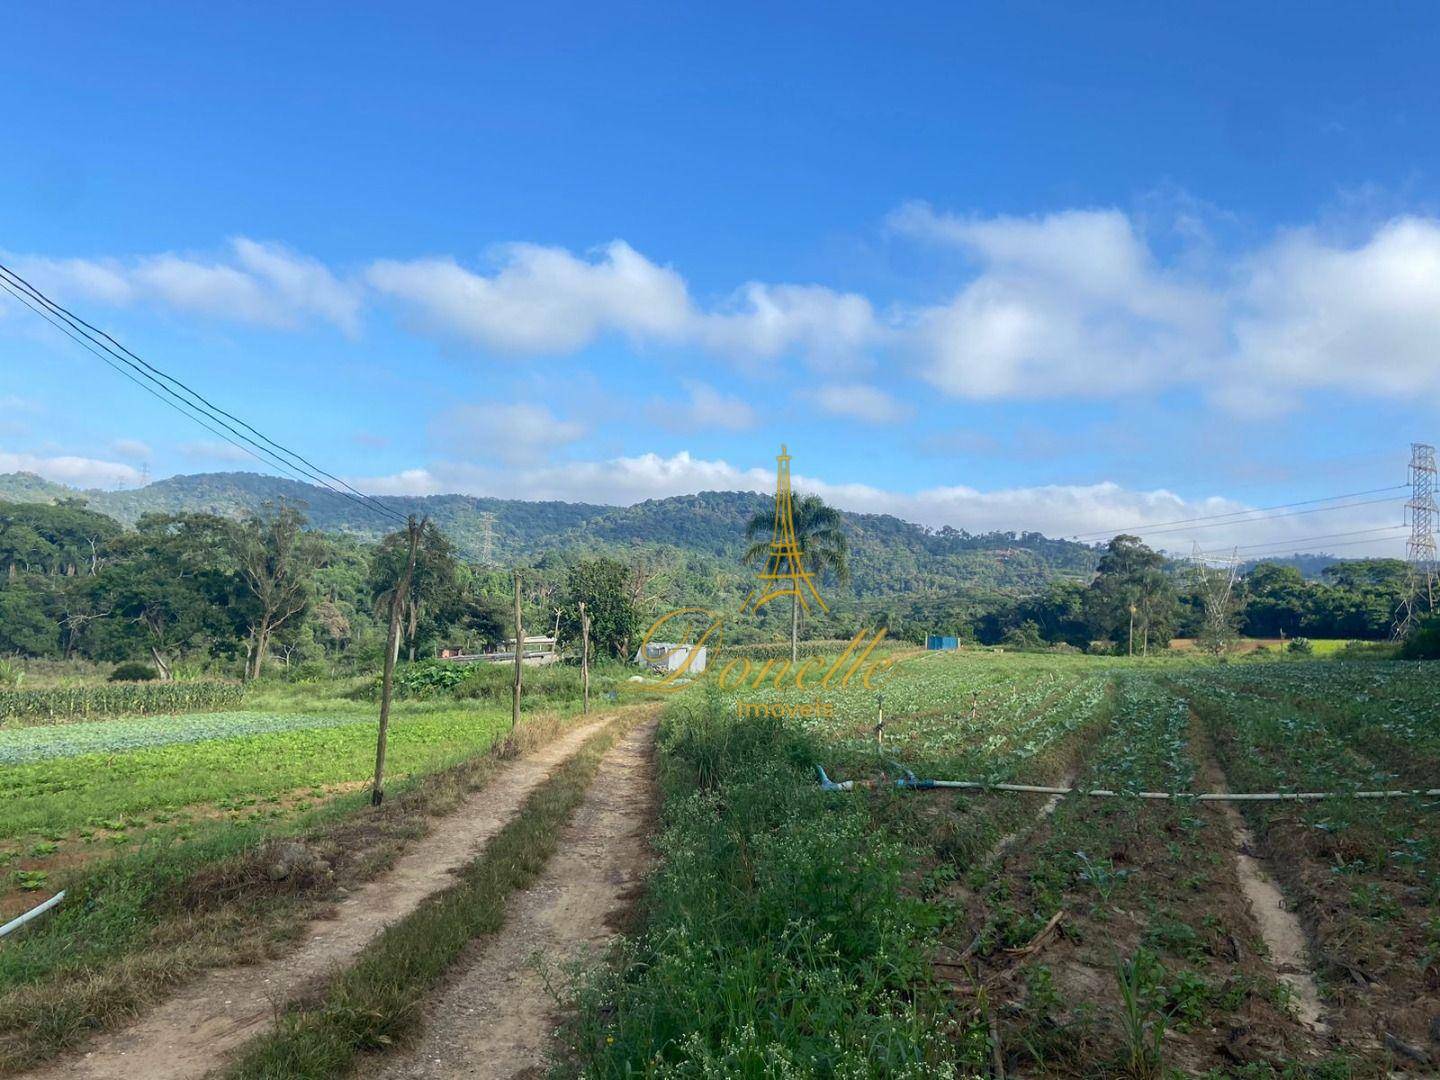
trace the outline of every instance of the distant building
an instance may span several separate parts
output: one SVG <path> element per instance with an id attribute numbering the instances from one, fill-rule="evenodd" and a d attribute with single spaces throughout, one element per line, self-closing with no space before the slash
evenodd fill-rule
<path id="1" fill-rule="evenodd" d="M 686 667 L 686 661 L 692 651 L 696 654 L 688 666 L 687 673 L 697 674 L 705 670 L 707 662 L 707 647 L 675 643 L 649 642 L 633 657 L 636 663 L 662 673 L 670 673 Z"/>
<path id="2" fill-rule="evenodd" d="M 472 663 L 479 662 L 498 663 L 513 662 L 515 654 L 515 638 L 504 640 L 501 646 L 478 653 L 468 651 L 462 646 L 449 645 L 441 647 L 437 654 L 438 658 L 457 663 Z M 522 663 L 533 666 L 552 663 L 559 659 L 555 637 L 543 635 L 527 635 L 523 640 Z"/>
<path id="3" fill-rule="evenodd" d="M 479 661 L 486 658 L 484 653 L 468 651 L 464 645 L 448 645 L 440 647 L 437 651 L 437 658 L 460 663 L 465 663 Z"/>
<path id="4" fill-rule="evenodd" d="M 532 665 L 542 665 L 555 662 L 559 658 L 556 637 L 543 635 L 528 635 L 523 638 L 522 651 L 522 663 Z M 504 641 L 504 651 L 496 655 L 498 659 L 513 661 L 515 653 L 515 638 Z"/>
<path id="5" fill-rule="evenodd" d="M 959 640 L 957 636 L 935 635 L 928 635 L 926 642 L 927 650 L 935 651 L 946 650 L 957 650 L 959 646 Z"/>

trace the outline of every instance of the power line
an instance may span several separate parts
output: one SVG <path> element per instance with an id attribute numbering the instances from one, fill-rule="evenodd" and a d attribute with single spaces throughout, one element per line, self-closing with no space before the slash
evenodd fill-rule
<path id="1" fill-rule="evenodd" d="M 0 271 L 19 281 L 44 303 L 93 333 L 97 334 L 145 368 L 184 390 L 211 412 L 235 421 L 270 446 L 309 467 L 324 477 L 334 481 L 360 498 L 370 501 L 383 510 L 403 519 L 404 516 L 379 503 L 374 498 L 359 491 L 342 479 L 321 469 L 299 453 L 272 440 L 243 420 L 218 407 L 185 383 L 153 366 L 104 331 L 94 326 L 47 297 L 4 265 L 0 263 Z"/>
<path id="2" fill-rule="evenodd" d="M 1193 531 L 1202 531 L 1233 526 L 1239 526 L 1285 518 L 1350 509 L 1373 505 L 1392 504 L 1396 500 L 1392 497 L 1387 498 L 1357 501 L 1336 505 L 1284 512 L 1243 519 L 1163 529 L 1145 530 L 1145 535 L 1150 536 Z"/>
<path id="3" fill-rule="evenodd" d="M 1253 561 L 1267 556 L 1297 554 L 1304 554 L 1295 550 L 1293 544 L 1282 544 L 1272 550 L 1253 552 L 1245 561 Z M 1338 543 L 1325 545 L 1331 548 L 1347 547 L 1362 544 L 1372 544 L 1385 539 L 1392 539 L 1385 537 L 1374 538 L 1345 541 Z M 1393 539 L 1400 540 L 1400 535 L 1396 534 Z M 1324 554 L 1323 551 L 1315 554 Z"/>
<path id="4" fill-rule="evenodd" d="M 157 398 L 255 459 L 280 470 L 289 478 L 314 485 L 396 521 L 406 521 L 405 516 L 315 465 L 301 454 L 273 440 L 243 420 L 217 406 L 187 384 L 144 360 L 110 336 L 49 298 L 10 268 L 0 263 L 0 285 L 36 313 Z M 226 421 L 230 419 L 263 441 L 263 446 Z M 228 430 L 235 439 L 217 430 L 208 420 Z M 155 385 L 159 392 L 137 379 L 135 375 Z M 130 370 L 118 368 L 112 357 Z M 327 481 L 334 480 L 344 491 Z M 250 446 L 241 445 L 237 438 Z"/>
<path id="5" fill-rule="evenodd" d="M 1283 548 L 1333 539 L 1385 533 L 1397 534 L 1408 527 L 1403 525 L 1393 525 L 1376 528 L 1306 536 L 1283 541 L 1277 540 L 1260 543 L 1232 547 L 1231 551 L 1243 551 L 1264 548 Z M 1210 552 L 1199 552 L 1197 556 L 1207 558 L 1219 558 L 1224 554 L 1222 549 Z M 1387 539 L 1383 536 L 1376 539 Z"/>
<path id="6" fill-rule="evenodd" d="M 0 286 L 77 343 L 91 352 L 118 373 L 164 404 L 265 465 L 285 472 L 288 478 L 303 481 L 302 477 L 290 470 L 281 462 L 268 460 L 230 437 L 188 408 L 181 398 L 179 404 L 149 386 L 125 367 L 118 364 L 105 352 L 100 349 L 88 338 L 78 333 L 10 285 L 4 278 L 0 276 Z"/>
<path id="7" fill-rule="evenodd" d="M 1248 520 L 1263 520 L 1270 516 L 1281 517 L 1294 515 L 1280 514 L 1271 515 L 1267 512 L 1342 500 L 1403 489 L 1409 485 L 1401 484 L 1332 496 L 1263 507 L 1258 507 L 1212 515 L 1204 515 L 1164 522 L 1138 524 L 1116 530 L 1106 529 L 1083 533 L 1072 534 L 1068 539 L 1083 540 L 1127 533 L 1153 534 L 1157 532 L 1172 531 L 1169 527 L 1223 519 L 1236 519 L 1229 524 L 1241 524 Z M 1320 510 L 1307 512 L 1322 512 L 1329 509 L 1342 509 L 1346 507 L 1327 507 Z M 1264 517 L 1245 517 L 1262 513 Z M 1358 506 L 1372 503 L 1355 503 L 1350 505 Z M 1374 502 L 1383 502 L 1391 500 L 1374 500 Z"/>
<path id="8" fill-rule="evenodd" d="M 55 318 L 45 309 L 38 306 L 0 277 L 0 287 L 13 296 L 84 348 L 91 352 L 114 370 L 168 407 L 184 416 L 267 467 L 276 469 L 288 478 L 309 486 L 316 486 L 306 477 L 298 473 L 281 460 L 272 455 L 265 457 L 231 437 L 204 419 L 209 414 L 199 413 L 183 399 L 167 397 L 142 381 L 127 368 L 116 363 L 109 354 L 99 348 L 88 338 L 78 333 L 67 324 Z M 326 486 L 318 488 L 336 496 L 344 495 Z"/>
<path id="9" fill-rule="evenodd" d="M 289 477 L 304 483 L 313 483 L 351 501 L 382 513 L 393 519 L 404 520 L 404 517 L 370 497 L 357 492 L 351 495 L 337 489 L 325 481 L 324 476 L 289 459 L 305 461 L 301 456 L 268 439 L 264 439 L 287 457 L 283 457 L 245 435 L 221 417 L 231 415 L 220 410 L 186 385 L 140 359 L 129 352 L 102 331 L 97 330 L 51 301 L 17 274 L 0 264 L 0 283 L 6 284 L 11 295 L 17 295 L 13 286 L 6 280 L 6 276 L 15 280 L 35 299 L 45 306 L 44 316 L 54 325 L 60 326 L 51 315 L 63 320 L 69 336 L 81 335 L 91 352 L 95 352 L 97 347 L 118 360 L 171 398 L 192 410 L 202 413 L 260 452 L 265 457 L 256 459 L 277 467 Z M 257 455 L 206 424 L 202 424 L 225 440 L 253 457 Z M 190 397 L 182 396 L 155 375 L 183 388 Z M 97 334 L 116 345 L 112 348 L 92 335 Z M 25 296 L 19 297 L 33 310 L 40 311 Z M 255 430 L 237 419 L 244 427 Z"/>

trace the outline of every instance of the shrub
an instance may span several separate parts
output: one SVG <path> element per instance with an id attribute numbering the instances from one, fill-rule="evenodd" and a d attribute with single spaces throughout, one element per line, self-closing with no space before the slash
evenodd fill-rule
<path id="1" fill-rule="evenodd" d="M 137 662 L 125 662 L 117 665 L 108 678 L 110 682 L 144 682 L 156 680 L 159 675 L 155 669 L 143 663 Z"/>
<path id="2" fill-rule="evenodd" d="M 1287 652 L 1294 654 L 1309 656 L 1314 654 L 1314 647 L 1312 642 L 1308 638 L 1302 637 L 1295 637 L 1287 644 Z"/>
<path id="3" fill-rule="evenodd" d="M 1413 629 L 1405 639 L 1399 651 L 1399 658 L 1413 660 L 1431 660 L 1440 659 L 1440 616 L 1432 616 Z"/>
<path id="4" fill-rule="evenodd" d="M 316 683 L 325 679 L 328 673 L 325 663 L 319 660 L 307 660 L 290 669 L 288 677 L 290 681 L 295 683 L 310 684 Z"/>
<path id="5" fill-rule="evenodd" d="M 454 689 L 466 678 L 466 672 L 463 666 L 450 662 L 433 660 L 409 664 L 396 671 L 394 677 L 394 690 L 398 696 L 421 699 Z"/>
<path id="6" fill-rule="evenodd" d="M 1046 642 L 1042 638 L 1039 627 L 1033 620 L 1027 620 L 1019 626 L 1011 629 L 1004 635 L 1001 643 L 1007 650 L 1028 652 L 1041 651 L 1046 647 Z"/>
<path id="7" fill-rule="evenodd" d="M 1341 660 L 1394 660 L 1400 652 L 1400 647 L 1391 642 L 1377 641 L 1357 641 L 1348 641 L 1344 647 L 1332 654 L 1333 658 Z"/>

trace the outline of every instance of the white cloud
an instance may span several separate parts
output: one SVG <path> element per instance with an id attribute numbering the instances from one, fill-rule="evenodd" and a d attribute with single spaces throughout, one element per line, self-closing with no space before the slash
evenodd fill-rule
<path id="1" fill-rule="evenodd" d="M 82 488 L 106 488 L 137 485 L 141 478 L 140 471 L 127 464 L 71 455 L 48 456 L 0 451 L 0 473 L 15 472 L 30 472 L 52 481 Z"/>
<path id="2" fill-rule="evenodd" d="M 276 244 L 237 238 L 232 241 L 228 259 L 202 259 L 168 252 L 125 260 L 10 256 L 19 273 L 61 303 L 73 297 L 119 308 L 147 304 L 195 315 L 288 330 L 316 320 L 328 323 L 351 335 L 359 332 L 361 301 L 358 289 L 342 281 L 320 262 Z"/>
<path id="3" fill-rule="evenodd" d="M 365 490 L 398 493 L 457 492 L 534 500 L 560 500 L 619 505 L 705 490 L 767 490 L 774 484 L 773 471 L 764 469 L 739 470 L 722 460 L 703 460 L 683 451 L 667 458 L 651 453 L 599 461 L 577 461 L 540 463 L 521 469 L 455 462 L 437 462 L 424 469 L 412 469 L 396 475 L 354 481 Z"/>
<path id="4" fill-rule="evenodd" d="M 608 243 L 597 261 L 585 261 L 559 248 L 520 243 L 501 245 L 494 253 L 501 267 L 490 277 L 467 270 L 451 259 L 383 260 L 371 265 L 366 276 L 373 289 L 405 302 L 425 328 L 455 335 L 500 353 L 555 354 L 578 351 L 605 333 L 618 332 L 639 340 L 678 340 L 693 317 L 685 283 L 675 271 L 654 264 L 621 240 Z"/>
<path id="5" fill-rule="evenodd" d="M 915 376 L 949 396 L 977 400 L 1151 396 L 1177 387 L 1202 389 L 1227 412 L 1261 417 L 1293 405 L 1315 389 L 1403 397 L 1440 388 L 1440 218 L 1396 217 L 1357 241 L 1341 243 L 1313 229 L 1296 229 L 1232 257 L 1230 273 L 1219 271 L 1213 246 L 1193 229 L 1170 230 L 1162 258 L 1136 217 L 1114 208 L 1071 209 L 1033 217 L 952 215 L 909 203 L 887 218 L 892 234 L 959 252 L 964 266 L 941 300 L 890 307 L 880 314 L 868 297 L 819 284 L 747 282 L 713 303 L 695 299 L 679 269 L 657 263 L 619 239 L 583 255 L 558 247 L 516 242 L 494 247 L 488 268 L 471 270 L 450 257 L 372 262 L 363 275 L 368 289 L 283 246 L 239 238 L 215 259 L 170 253 L 125 259 L 12 258 L 42 289 L 114 306 L 154 305 L 177 312 L 287 329 L 320 322 L 356 334 L 367 302 L 392 302 L 423 332 L 451 336 L 503 355 L 559 355 L 579 351 L 611 335 L 640 348 L 696 350 L 761 371 L 794 357 L 846 386 L 878 358 L 894 373 Z M 709 391 L 693 391 L 686 418 L 709 426 L 743 428 L 754 416 Z M 881 421 L 895 410 L 834 389 L 820 392 L 838 413 Z"/>
<path id="6" fill-rule="evenodd" d="M 746 361 L 773 359 L 793 353 L 819 361 L 847 361 L 881 336 L 869 300 L 854 294 L 842 294 L 821 286 L 747 283 L 712 311 L 702 311 L 694 302 L 680 273 L 653 262 L 624 242 L 616 239 L 587 261 L 562 248 L 516 243 L 497 246 L 491 253 L 498 266 L 489 276 L 464 268 L 452 258 L 376 261 L 366 276 L 373 289 L 402 303 L 424 330 L 458 337 L 494 352 L 527 355 L 574 353 L 610 333 L 624 335 L 636 344 L 697 344 L 717 354 Z"/>
<path id="7" fill-rule="evenodd" d="M 796 491 L 817 493 L 833 505 L 852 511 L 889 514 L 930 527 L 950 526 L 976 533 L 991 531 L 1039 531 L 1051 536 L 1082 536 L 1123 529 L 1138 533 L 1159 547 L 1188 555 L 1195 540 L 1207 551 L 1224 551 L 1236 544 L 1282 547 L 1293 543 L 1298 550 L 1326 550 L 1325 542 L 1304 543 L 1306 535 L 1316 535 L 1316 525 L 1304 518 L 1259 519 L 1200 530 L 1165 527 L 1176 520 L 1245 511 L 1245 504 L 1220 497 L 1188 500 L 1166 490 L 1138 491 L 1109 482 L 1086 485 L 1050 485 L 985 491 L 963 486 L 942 486 L 911 493 L 891 491 L 862 484 L 838 484 L 798 473 L 792 478 Z M 448 492 L 537 500 L 551 499 L 617 505 L 708 490 L 773 491 L 773 466 L 742 467 L 681 452 L 666 458 L 653 453 L 604 460 L 542 463 L 519 469 L 441 462 L 390 476 L 352 481 L 363 490 L 395 494 L 429 494 Z M 1393 506 L 1365 506 L 1326 515 L 1325 536 L 1397 525 Z M 1341 551 L 1352 555 L 1366 552 L 1397 554 L 1399 542 L 1392 533 Z M 1259 554 L 1261 549 L 1251 548 L 1240 555 Z"/>
<path id="8" fill-rule="evenodd" d="M 146 461 L 153 457 L 153 450 L 148 444 L 140 440 L 131 438 L 118 438 L 111 443 L 112 452 L 121 457 L 133 460 Z"/>
<path id="9" fill-rule="evenodd" d="M 882 341 L 885 335 L 867 298 L 814 285 L 769 285 L 751 281 L 739 289 L 724 306 L 697 319 L 697 338 L 716 353 L 748 360 L 774 359 L 791 354 L 802 355 L 814 366 L 855 365 L 866 349 Z"/>
<path id="10" fill-rule="evenodd" d="M 1100 397 L 1148 390 L 1197 378 L 1215 358 L 1220 345 L 1221 307 L 1212 290 L 1182 282 L 1161 268 L 1126 214 L 1116 210 L 1072 210 L 1034 218 L 968 218 L 941 214 L 913 203 L 892 214 L 889 224 L 899 233 L 962 249 L 980 265 L 980 272 L 948 303 L 913 310 L 910 319 L 922 376 L 950 395 L 973 398 L 1037 398 L 1065 395 Z"/>
<path id="11" fill-rule="evenodd" d="M 427 469 L 410 469 L 388 476 L 367 478 L 354 482 L 358 489 L 368 494 L 381 495 L 403 495 L 420 496 L 445 493 L 443 485 Z"/>
<path id="12" fill-rule="evenodd" d="M 1246 261 L 1236 303 L 1237 366 L 1241 372 L 1269 383 L 1277 392 L 1332 387 L 1371 394 L 1403 396 L 1440 389 L 1440 220 L 1404 216 L 1386 223 L 1361 244 L 1350 246 L 1328 243 L 1310 229 L 1292 231 Z"/>
<path id="13" fill-rule="evenodd" d="M 655 422 L 674 430 L 691 431 L 698 429 L 738 431 L 753 428 L 758 421 L 757 413 L 744 399 L 736 395 L 723 393 L 705 382 L 687 379 L 681 381 L 688 394 L 688 401 L 654 400 L 649 407 L 650 416 Z"/>
<path id="14" fill-rule="evenodd" d="M 813 398 L 824 411 L 833 415 L 875 424 L 896 423 L 909 415 L 909 409 L 887 393 L 871 385 L 855 383 L 823 386 L 812 393 Z"/>
<path id="15" fill-rule="evenodd" d="M 39 402 L 14 394 L 0 395 L 0 415 L 20 413 L 35 414 L 43 411 L 43 407 Z"/>
<path id="16" fill-rule="evenodd" d="M 444 450 L 472 460 L 497 459 L 512 463 L 549 459 L 554 451 L 579 439 L 587 430 L 582 424 L 557 418 L 545 405 L 527 403 L 464 405 L 453 408 L 437 417 L 431 426 L 431 439 Z"/>

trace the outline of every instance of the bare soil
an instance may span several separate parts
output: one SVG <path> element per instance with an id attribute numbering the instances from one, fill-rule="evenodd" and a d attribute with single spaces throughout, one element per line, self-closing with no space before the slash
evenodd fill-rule
<path id="1" fill-rule="evenodd" d="M 539 881 L 509 902 L 504 929 L 497 936 L 477 945 L 429 1006 L 424 1032 L 413 1046 L 388 1058 L 367 1062 L 358 1074 L 385 1080 L 431 1080 L 442 1077 L 501 1078 L 544 1075 L 567 969 L 597 954 L 615 935 L 633 903 L 652 858 L 649 839 L 655 804 L 653 757 L 654 720 L 639 725 L 606 755 L 592 784 Z"/>
<path id="2" fill-rule="evenodd" d="M 1281 891 L 1257 854 L 1258 847 L 1252 834 L 1233 803 L 1218 803 L 1217 807 L 1228 825 L 1234 840 L 1234 868 L 1236 877 L 1265 944 L 1269 959 L 1278 979 L 1289 986 L 1292 995 L 1291 1004 L 1297 1019 L 1316 1033 L 1325 1034 L 1329 1029 L 1324 1006 L 1313 971 L 1304 932 L 1299 919 L 1287 904 Z M 1210 790 L 1218 793 L 1229 791 L 1224 775 L 1212 754 L 1207 754 L 1202 771 Z"/>
<path id="3" fill-rule="evenodd" d="M 986 985 L 991 1005 L 1000 1003 L 1000 1029 L 1012 1073 L 1064 1076 L 1115 1075 L 1124 1054 L 1117 1022 L 1120 1005 L 1115 973 L 1116 959 L 1133 956 L 1142 944 L 1158 951 L 1169 972 L 1192 971 L 1212 986 L 1237 989 L 1230 1002 L 1211 1001 L 1198 1023 L 1171 1022 L 1164 1034 L 1165 1065 L 1188 1076 L 1277 1060 L 1314 1059 L 1330 1045 L 1320 1024 L 1300 1023 L 1271 1000 L 1264 987 L 1282 977 L 1298 995 L 1308 988 L 1310 1012 L 1302 1002 L 1297 1010 L 1308 1021 L 1318 1020 L 1318 994 L 1306 960 L 1305 939 L 1294 916 L 1278 904 L 1278 893 L 1253 893 L 1237 851 L 1240 844 L 1229 815 L 1208 806 L 1183 809 L 1173 804 L 1064 799 L 1038 808 L 1031 822 L 986 868 L 990 881 L 967 905 L 968 918 L 950 931 L 948 944 L 967 961 L 947 965 L 961 1002 L 974 1000 L 973 986 Z M 1036 899 L 1037 871 L 1078 842 L 1092 847 L 1091 853 L 1131 879 L 1117 886 L 1110 901 L 1097 903 L 1095 889 L 1069 884 L 1055 908 Z M 989 919 L 1011 926 L 1017 914 L 1032 912 L 1040 921 L 1056 913 L 1062 913 L 1053 930 L 1000 949 L 983 943 L 980 934 Z M 1061 999 L 1055 1012 L 1043 1005 L 1030 981 L 1039 966 L 1047 968 Z M 1195 723 L 1191 735 L 1197 764 L 1204 764 L 1209 750 Z M 1041 1049 L 1045 1060 L 1039 1065 L 1022 1048 Z M 1066 824 L 1063 841 L 1055 832 Z"/>
<path id="4" fill-rule="evenodd" d="M 273 1022 L 281 1004 L 318 986 L 332 971 L 353 959 L 385 926 L 409 914 L 426 897 L 451 885 L 453 873 L 469 862 L 518 810 L 530 793 L 614 715 L 581 726 L 510 763 L 422 838 L 410 845 L 388 871 L 341 899 L 328 914 L 305 925 L 294 952 L 253 966 L 217 968 L 191 982 L 130 1027 L 92 1040 L 91 1045 L 25 1075 L 40 1080 L 175 1080 L 198 1077 L 223 1064 L 229 1052 Z"/>

